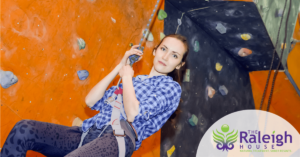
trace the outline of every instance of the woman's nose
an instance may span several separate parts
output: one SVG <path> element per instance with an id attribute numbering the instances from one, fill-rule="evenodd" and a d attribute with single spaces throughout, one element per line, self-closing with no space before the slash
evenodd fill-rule
<path id="1" fill-rule="evenodd" d="M 164 53 L 164 55 L 162 57 L 163 60 L 168 60 L 168 53 Z"/>

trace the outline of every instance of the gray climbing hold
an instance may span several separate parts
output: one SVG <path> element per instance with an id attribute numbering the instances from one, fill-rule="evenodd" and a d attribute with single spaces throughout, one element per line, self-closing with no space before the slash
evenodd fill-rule
<path id="1" fill-rule="evenodd" d="M 111 17 L 111 20 L 114 22 L 112 23 L 116 23 L 116 20 L 115 19 Z"/>
<path id="2" fill-rule="evenodd" d="M 219 32 L 220 33 L 222 34 L 226 33 L 226 27 L 224 26 L 220 23 L 218 23 L 216 27 L 216 28 Z"/>
<path id="3" fill-rule="evenodd" d="M 79 46 L 79 50 L 84 49 L 86 45 L 85 41 L 81 38 L 77 40 L 77 42 Z"/>
<path id="4" fill-rule="evenodd" d="M 197 52 L 198 52 L 200 48 L 199 43 L 198 41 L 195 41 L 194 46 L 194 51 Z"/>
<path id="5" fill-rule="evenodd" d="M 227 88 L 223 85 L 219 87 L 219 89 L 220 93 L 224 96 L 228 94 L 228 92 Z"/>
<path id="6" fill-rule="evenodd" d="M 2 87 L 6 89 L 6 88 L 10 88 L 9 87 L 17 82 L 18 82 L 18 78 L 10 71 L 4 71 L 0 70 L 0 82 Z"/>
<path id="7" fill-rule="evenodd" d="M 179 19 L 177 20 L 178 24 L 179 25 L 183 24 L 182 23 L 181 19 Z"/>
<path id="8" fill-rule="evenodd" d="M 194 114 L 193 114 L 191 118 L 189 120 L 190 125 L 193 126 L 197 125 L 198 119 Z"/>
<path id="9" fill-rule="evenodd" d="M 150 34 L 148 30 L 144 30 L 145 34 L 145 36 L 144 36 L 147 40 L 148 41 L 153 41 L 154 39 L 153 35 L 150 31 Z"/>
<path id="10" fill-rule="evenodd" d="M 161 20 L 162 20 L 167 17 L 167 13 L 163 10 L 161 10 L 163 9 L 159 10 L 158 15 L 158 19 Z"/>
<path id="11" fill-rule="evenodd" d="M 86 70 L 79 70 L 81 71 L 77 71 L 78 76 L 80 80 L 84 80 L 89 76 L 89 72 Z"/>

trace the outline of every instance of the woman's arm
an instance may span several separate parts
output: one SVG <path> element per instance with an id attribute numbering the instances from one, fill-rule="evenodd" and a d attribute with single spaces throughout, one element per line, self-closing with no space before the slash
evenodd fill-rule
<path id="1" fill-rule="evenodd" d="M 129 63 L 129 61 L 128 57 L 134 54 L 137 55 L 141 56 L 142 54 L 142 52 L 140 50 L 136 49 L 139 45 L 134 45 L 130 50 L 126 51 L 126 52 L 120 63 L 104 78 L 98 83 L 94 86 L 88 94 L 85 99 L 85 104 L 86 102 L 87 106 L 92 107 L 96 102 L 102 98 L 105 92 L 105 91 L 111 82 L 116 76 L 121 68 L 127 64 Z M 139 59 L 140 60 L 142 57 L 139 58 Z"/>
<path id="2" fill-rule="evenodd" d="M 129 122 L 133 122 L 133 121 L 135 117 L 138 113 L 139 106 L 140 102 L 137 100 L 132 80 L 133 74 L 134 73 L 132 69 L 129 65 L 127 65 L 122 68 L 120 72 L 120 76 L 122 77 L 123 87 L 123 102 L 126 115 Z"/>
<path id="3" fill-rule="evenodd" d="M 121 63 L 120 65 L 119 63 L 109 74 L 94 86 L 88 94 L 85 99 L 85 104 L 86 102 L 87 106 L 92 107 L 98 100 L 102 98 L 108 86 L 111 82 L 116 76 L 118 73 L 118 72 L 122 67 Z"/>

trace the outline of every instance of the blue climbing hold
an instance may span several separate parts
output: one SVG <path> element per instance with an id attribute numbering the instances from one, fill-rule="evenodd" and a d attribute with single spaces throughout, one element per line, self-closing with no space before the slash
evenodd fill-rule
<path id="1" fill-rule="evenodd" d="M 81 71 L 77 71 L 78 76 L 80 80 L 84 80 L 89 76 L 89 72 L 86 70 L 79 70 Z"/>

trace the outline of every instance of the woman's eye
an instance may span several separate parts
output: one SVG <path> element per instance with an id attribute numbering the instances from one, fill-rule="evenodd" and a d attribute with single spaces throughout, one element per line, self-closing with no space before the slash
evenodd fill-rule
<path id="1" fill-rule="evenodd" d="M 165 48 L 163 47 L 161 47 L 161 50 L 165 51 Z"/>
<path id="2" fill-rule="evenodd" d="M 173 55 L 174 58 L 178 58 L 178 56 L 177 55 Z"/>

